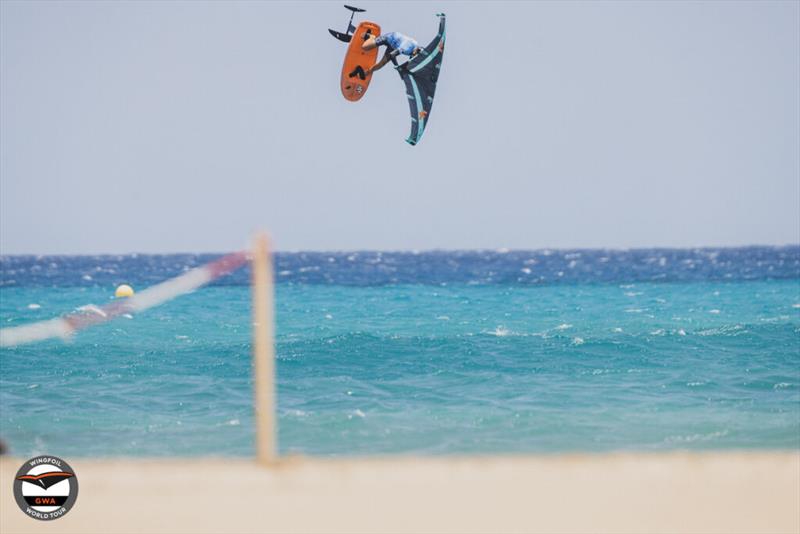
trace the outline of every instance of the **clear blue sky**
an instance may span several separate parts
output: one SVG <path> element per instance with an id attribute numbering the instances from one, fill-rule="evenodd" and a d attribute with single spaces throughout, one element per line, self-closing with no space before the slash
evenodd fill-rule
<path id="1" fill-rule="evenodd" d="M 4 253 L 57 253 L 223 251 L 241 247 L 255 228 L 267 228 L 282 250 L 700 246 L 800 243 L 800 2 L 411 2 L 358 2 L 368 10 L 363 17 L 427 43 L 436 34 L 438 10 L 448 14 L 448 43 L 429 129 L 419 147 L 405 144 L 410 122 L 402 82 L 389 67 L 378 73 L 362 102 L 345 102 L 337 87 L 345 46 L 328 35 L 326 28 L 343 29 L 348 13 L 335 2 L 0 2 L 0 251 Z"/>

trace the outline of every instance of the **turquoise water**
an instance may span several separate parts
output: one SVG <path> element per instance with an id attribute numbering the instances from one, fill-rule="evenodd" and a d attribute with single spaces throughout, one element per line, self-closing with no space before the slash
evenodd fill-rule
<path id="1" fill-rule="evenodd" d="M 540 285 L 447 283 L 360 285 L 291 283 L 277 285 L 277 327 L 279 440 L 281 452 L 326 455 L 401 453 L 465 453 L 758 448 L 800 449 L 800 278 L 769 280 L 544 284 Z M 208 287 L 143 313 L 78 333 L 70 343 L 54 341 L 1 350 L 0 358 L 0 436 L 15 454 L 28 455 L 44 452 L 68 457 L 118 455 L 250 455 L 253 449 L 249 287 L 241 285 Z M 55 286 L 6 284 L 0 291 L 0 319 L 5 326 L 56 316 L 86 303 L 108 303 L 112 285 Z"/>

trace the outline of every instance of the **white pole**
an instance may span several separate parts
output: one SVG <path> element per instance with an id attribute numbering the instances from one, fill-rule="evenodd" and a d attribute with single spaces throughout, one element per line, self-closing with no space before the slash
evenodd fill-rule
<path id="1" fill-rule="evenodd" d="M 258 462 L 266 465 L 274 463 L 277 459 L 275 416 L 275 394 L 273 302 L 273 271 L 267 236 L 261 232 L 255 237 L 253 250 L 252 269 L 253 321 L 253 341 L 256 441 L 256 454 Z"/>

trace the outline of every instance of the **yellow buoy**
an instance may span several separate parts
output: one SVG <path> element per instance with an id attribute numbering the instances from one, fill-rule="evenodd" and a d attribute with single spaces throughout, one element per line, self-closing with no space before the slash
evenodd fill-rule
<path id="1" fill-rule="evenodd" d="M 122 284 L 116 288 L 115 293 L 115 297 L 120 298 L 132 297 L 134 295 L 134 291 L 132 287 L 126 284 Z"/>

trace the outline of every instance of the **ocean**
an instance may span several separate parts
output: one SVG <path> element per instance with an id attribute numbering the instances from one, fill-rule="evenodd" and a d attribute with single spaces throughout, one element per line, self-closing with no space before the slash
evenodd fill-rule
<path id="1" fill-rule="evenodd" d="M 534 453 L 724 449 L 800 449 L 800 246 L 705 249 L 278 253 L 275 258 L 277 373 L 279 446 L 281 453 L 332 456 L 393 454 Z M 0 349 L 0 437 L 15 455 L 46 453 L 71 457 L 126 456 L 249 456 L 254 450 L 249 271 L 243 268 L 209 286 L 132 317 L 126 317 L 77 333 L 70 342 L 52 341 Z M 7 327 L 59 316 L 86 304 L 107 305 L 117 284 L 127 283 L 140 290 L 219 256 L 177 254 L 106 256 L 0 256 L 0 326 Z"/>

